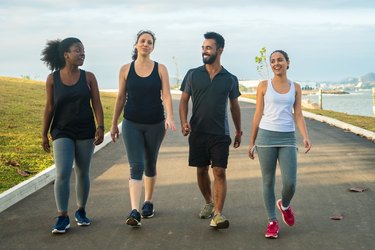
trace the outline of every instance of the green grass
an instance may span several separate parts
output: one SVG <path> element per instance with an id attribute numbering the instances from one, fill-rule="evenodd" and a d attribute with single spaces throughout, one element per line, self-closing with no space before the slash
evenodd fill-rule
<path id="1" fill-rule="evenodd" d="M 375 132 L 375 117 L 371 117 L 355 115 L 351 115 L 346 113 L 331 111 L 332 110 L 312 109 L 306 109 L 304 108 L 303 110 L 316 114 L 336 119 L 341 121 L 370 131 Z"/>
<path id="2" fill-rule="evenodd" d="M 0 77 L 0 174 L 0 193 L 14 186 L 47 168 L 53 164 L 53 155 L 44 152 L 41 146 L 41 136 L 40 138 L 45 101 L 45 82 L 26 80 L 18 78 Z M 101 93 L 101 97 L 105 116 L 105 121 L 106 133 L 110 129 L 116 93 Z M 18 169 L 29 172 L 29 176 L 23 176 L 18 173 Z"/>
<path id="3" fill-rule="evenodd" d="M 312 113 L 328 117 L 336 119 L 341 121 L 370 131 L 375 132 L 375 117 L 371 117 L 355 115 L 351 115 L 346 113 L 333 111 L 331 110 L 313 109 L 309 109 L 303 108 L 303 110 Z M 253 99 L 257 99 L 255 94 L 244 94 L 240 96 L 243 97 L 249 98 Z"/>

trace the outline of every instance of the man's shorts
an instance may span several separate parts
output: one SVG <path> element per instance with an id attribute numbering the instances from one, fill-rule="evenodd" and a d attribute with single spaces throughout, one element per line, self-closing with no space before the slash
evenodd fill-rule
<path id="1" fill-rule="evenodd" d="M 208 166 L 226 168 L 228 163 L 229 151 L 229 147 L 231 143 L 231 138 L 227 135 L 215 135 L 203 133 L 196 132 L 192 132 L 189 136 L 189 166 L 202 167 Z"/>

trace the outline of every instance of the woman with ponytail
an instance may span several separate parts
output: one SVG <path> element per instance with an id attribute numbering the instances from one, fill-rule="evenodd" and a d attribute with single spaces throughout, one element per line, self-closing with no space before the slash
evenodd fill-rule
<path id="1" fill-rule="evenodd" d="M 145 30 L 138 32 L 135 44 L 131 63 L 126 64 L 121 67 L 119 75 L 119 86 L 112 123 L 111 132 L 111 136 L 114 143 L 119 137 L 118 120 L 122 112 L 124 117 L 122 124 L 122 135 L 130 167 L 129 187 L 131 206 L 131 211 L 124 222 L 131 226 L 141 226 L 141 217 L 146 218 L 150 218 L 154 216 L 153 193 L 157 176 L 156 166 L 159 150 L 163 139 L 167 129 L 175 130 L 168 72 L 165 66 L 154 61 L 149 57 L 154 50 L 155 40 L 155 36 L 153 32 Z M 143 185 L 142 181 L 144 178 L 145 196 L 141 209 L 140 204 Z"/>

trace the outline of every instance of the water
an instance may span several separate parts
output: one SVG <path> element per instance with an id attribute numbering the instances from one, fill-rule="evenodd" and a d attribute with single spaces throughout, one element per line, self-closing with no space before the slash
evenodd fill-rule
<path id="1" fill-rule="evenodd" d="M 322 99 L 323 110 L 331 110 L 356 115 L 367 116 L 374 117 L 372 99 L 372 93 L 371 89 L 366 89 L 364 90 L 360 90 L 356 92 L 350 92 L 350 94 L 323 94 Z M 304 100 L 308 100 L 314 103 L 319 103 L 319 95 L 305 95 L 301 98 Z"/>

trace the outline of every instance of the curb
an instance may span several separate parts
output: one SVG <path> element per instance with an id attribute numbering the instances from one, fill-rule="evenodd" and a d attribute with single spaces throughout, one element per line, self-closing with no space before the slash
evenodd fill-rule
<path id="1" fill-rule="evenodd" d="M 23 199 L 42 188 L 52 182 L 55 178 L 55 165 L 53 165 L 48 168 L 44 170 L 36 175 L 30 178 L 7 190 L 0 194 L 0 213 L 16 203 Z M 96 146 L 94 150 L 94 154 L 105 146 L 112 141 L 110 134 L 110 132 L 107 132 L 104 137 L 103 141 L 100 145 Z M 118 125 L 121 134 L 121 123 Z"/>
<path id="2" fill-rule="evenodd" d="M 305 117 L 310 118 L 315 120 L 329 124 L 342 129 L 346 131 L 348 131 L 360 136 L 364 137 L 371 141 L 375 142 L 375 132 L 369 131 L 353 125 L 340 121 L 339 120 L 312 113 L 305 111 L 303 111 L 304 118 Z"/>

